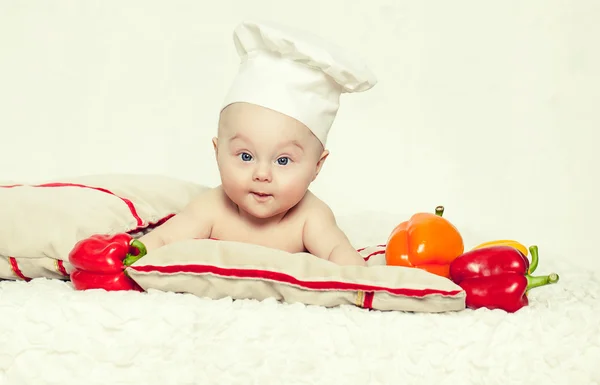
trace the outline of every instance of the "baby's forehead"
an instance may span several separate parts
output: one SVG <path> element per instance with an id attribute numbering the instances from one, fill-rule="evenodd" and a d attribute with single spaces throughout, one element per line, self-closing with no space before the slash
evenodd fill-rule
<path id="1" fill-rule="evenodd" d="M 305 141 L 312 136 L 312 132 L 306 126 L 292 118 L 266 114 L 252 114 L 248 115 L 242 114 L 224 114 L 219 122 L 219 134 L 223 137 L 233 139 L 240 137 L 244 137 L 248 139 L 262 139 L 266 137 L 279 139 Z"/>
<path id="2" fill-rule="evenodd" d="M 241 143 L 273 147 L 296 146 L 302 148 L 308 147 L 311 143 L 309 138 L 296 130 L 273 130 L 267 129 L 255 130 L 242 126 L 237 129 L 229 129 L 222 137 L 232 144 L 237 142 Z"/>

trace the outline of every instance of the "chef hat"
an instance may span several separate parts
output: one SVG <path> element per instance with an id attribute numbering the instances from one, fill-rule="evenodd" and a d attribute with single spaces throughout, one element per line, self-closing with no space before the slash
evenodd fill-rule
<path id="1" fill-rule="evenodd" d="M 360 59 L 317 37 L 304 32 L 270 23 L 247 21 L 237 26 L 234 32 L 234 41 L 237 52 L 241 59 L 239 70 L 225 99 L 223 108 L 235 102 L 246 102 L 262 106 L 279 112 L 296 119 L 308 127 L 325 147 L 328 134 L 338 110 L 341 93 L 361 92 L 372 88 L 377 82 L 376 77 Z"/>

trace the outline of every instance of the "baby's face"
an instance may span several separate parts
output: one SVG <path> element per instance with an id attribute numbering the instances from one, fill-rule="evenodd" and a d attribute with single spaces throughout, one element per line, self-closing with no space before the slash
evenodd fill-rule
<path id="1" fill-rule="evenodd" d="M 327 155 L 321 144 L 308 128 L 294 119 L 266 108 L 246 103 L 236 103 L 227 107 L 221 114 L 218 138 L 213 139 L 223 188 L 229 198 L 243 210 L 256 218 L 267 218 L 283 213 L 297 204 L 304 196 L 310 184 L 316 177 Z"/>

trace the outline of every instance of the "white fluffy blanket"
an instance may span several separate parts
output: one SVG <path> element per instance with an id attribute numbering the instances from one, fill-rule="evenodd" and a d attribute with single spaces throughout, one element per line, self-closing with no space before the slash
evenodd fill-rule
<path id="1" fill-rule="evenodd" d="M 555 271 L 562 277 L 558 284 L 533 290 L 530 295 L 531 305 L 515 314 L 485 310 L 438 314 L 421 314 L 368 311 L 352 307 L 330 309 L 265 301 L 208 300 L 188 295 L 158 292 L 138 293 L 77 292 L 67 283 L 42 279 L 29 282 L 0 282 L 0 384 L 297 384 L 533 384 L 600 384 L 600 274 L 571 268 L 568 263 L 549 259 L 544 252 L 540 259 L 539 274 Z M 394 220 L 378 221 L 356 217 L 340 221 L 358 246 L 378 242 L 385 238 Z"/>

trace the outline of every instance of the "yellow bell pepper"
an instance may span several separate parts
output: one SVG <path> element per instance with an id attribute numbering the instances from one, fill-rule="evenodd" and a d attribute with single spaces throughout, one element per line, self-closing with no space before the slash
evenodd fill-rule
<path id="1" fill-rule="evenodd" d="M 514 248 L 520 251 L 523 255 L 527 257 L 528 255 L 528 249 L 522 244 L 516 241 L 512 240 L 494 240 L 496 241 L 491 241 L 485 242 L 472 248 L 472 250 L 479 249 L 487 247 L 496 246 L 509 246 Z"/>

